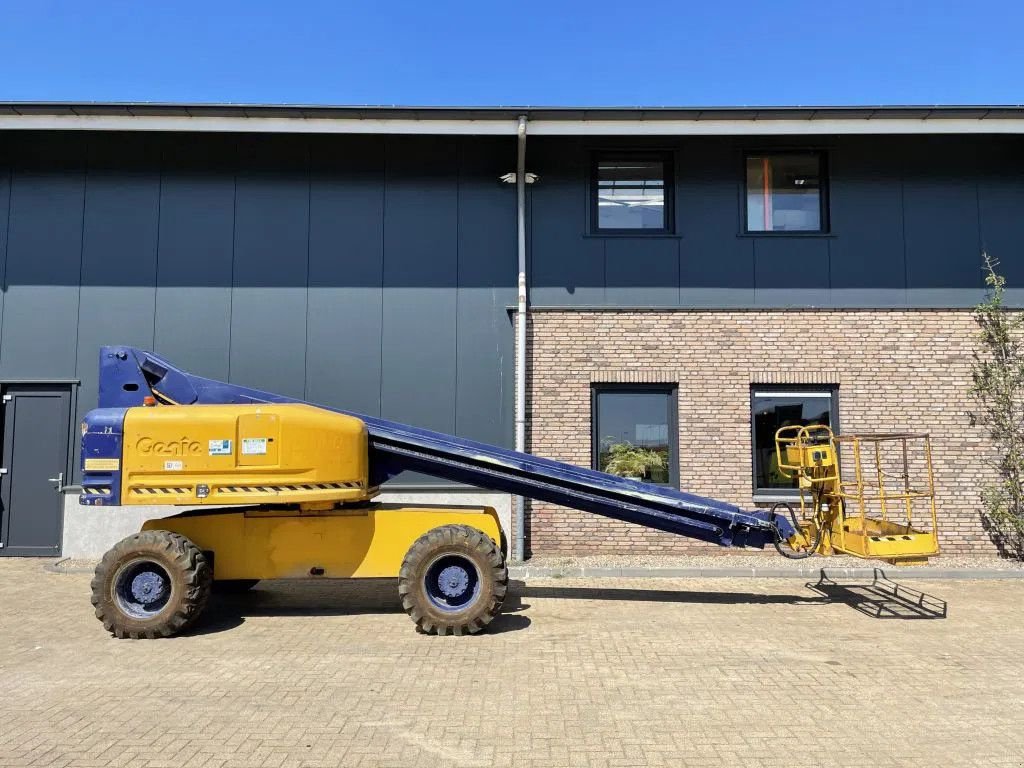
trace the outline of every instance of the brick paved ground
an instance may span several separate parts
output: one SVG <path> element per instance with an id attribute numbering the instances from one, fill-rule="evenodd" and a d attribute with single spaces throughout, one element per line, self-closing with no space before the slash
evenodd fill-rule
<path id="1" fill-rule="evenodd" d="M 794 580 L 556 580 L 517 585 L 509 610 L 491 634 L 470 639 L 419 636 L 397 607 L 392 583 L 273 585 L 217 605 L 196 635 L 161 641 L 115 641 L 104 634 L 88 603 L 88 575 L 44 573 L 39 561 L 0 560 L 0 766 L 574 766 L 954 766 L 1024 766 L 1024 581 L 907 583 L 930 594 L 928 613 L 948 603 L 948 619 L 893 618 L 885 609 L 895 604 L 863 590 L 834 590 L 824 596 Z"/>

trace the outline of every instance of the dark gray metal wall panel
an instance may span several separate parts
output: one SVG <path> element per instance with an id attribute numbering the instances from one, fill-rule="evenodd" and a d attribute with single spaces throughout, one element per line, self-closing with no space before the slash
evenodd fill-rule
<path id="1" fill-rule="evenodd" d="M 310 233 L 306 397 L 313 401 L 372 415 L 380 415 L 384 188 L 384 139 L 376 136 L 339 138 L 333 136 L 314 138 L 311 147 Z"/>
<path id="2" fill-rule="evenodd" d="M 44 136 L 18 135 L 9 138 L 9 152 L 14 162 L 9 207 L 6 283 L 3 336 L 0 340 L 0 378 L 72 379 L 75 373 L 84 196 L 85 135 L 79 134 L 49 134 Z"/>
<path id="3" fill-rule="evenodd" d="M 456 139 L 447 137 L 388 137 L 386 144 L 386 187 L 384 229 L 382 365 L 381 413 L 383 417 L 451 433 L 455 428 L 458 213 Z"/>
<path id="4" fill-rule="evenodd" d="M 994 259 L 998 261 L 998 271 L 1007 279 L 1006 300 L 1016 306 L 1024 306 L 1024 227 L 1021 222 L 1024 209 L 1024 143 L 1017 137 L 990 137 L 978 154 L 978 198 L 982 247 Z"/>
<path id="5" fill-rule="evenodd" d="M 589 194 L 589 160 L 596 147 L 673 150 L 676 158 L 676 217 L 679 242 L 680 303 L 684 306 L 741 307 L 761 304 L 849 306 L 967 306 L 979 299 L 979 207 L 994 221 L 1014 204 L 1024 209 L 1024 201 L 1004 173 L 1022 153 L 1017 137 L 873 137 L 728 138 L 724 137 L 609 139 L 598 146 L 573 137 L 531 139 L 528 164 L 542 179 L 530 192 L 531 300 L 536 306 L 664 305 L 664 291 L 637 291 L 654 277 L 627 274 L 637 285 L 616 285 L 622 248 L 617 238 L 586 236 Z M 771 148 L 788 149 L 815 148 L 828 152 L 831 181 L 831 236 L 811 245 L 806 237 L 791 249 L 797 258 L 790 278 L 777 271 L 778 260 L 754 266 L 754 253 L 776 254 L 798 238 L 753 238 L 742 235 L 743 151 Z M 993 239 L 1013 238 L 1005 225 L 993 224 Z M 658 260 L 638 268 L 664 267 Z"/>
<path id="6" fill-rule="evenodd" d="M 199 374 L 219 379 L 228 379 L 229 373 L 231 298 L 235 184 L 235 137 L 231 135 L 173 136 L 164 145 L 160 206 L 155 331 L 155 347 L 157 352 Z"/>
<path id="7" fill-rule="evenodd" d="M 2 341 L 2 329 L 3 305 L 7 287 L 6 280 L 8 221 L 10 198 L 11 175 L 9 167 L 9 160 L 3 147 L 0 147 L 0 289 L 0 337 Z"/>
<path id="8" fill-rule="evenodd" d="M 513 330 L 506 307 L 516 302 L 517 258 L 515 187 L 495 182 L 516 152 L 515 142 L 505 138 L 481 139 L 460 139 L 459 169 L 457 336 L 456 433 L 464 437 L 505 446 L 512 445 L 513 423 Z"/>
<path id="9" fill-rule="evenodd" d="M 309 205 L 308 145 L 304 138 L 287 136 L 244 136 L 239 138 L 239 170 L 236 177 L 235 223 L 230 362 L 230 379 L 250 386 L 297 397 L 305 395 L 305 371 Z"/>
<path id="10" fill-rule="evenodd" d="M 678 306 L 680 297 L 680 244 L 676 238 L 608 238 L 605 243 L 606 304 L 613 306 Z"/>
<path id="11" fill-rule="evenodd" d="M 755 302 L 758 307 L 810 307 L 827 305 L 829 301 L 829 240 L 823 238 L 778 237 L 754 238 L 755 260 Z"/>
<path id="12" fill-rule="evenodd" d="M 978 213 L 978 193 L 971 145 L 955 138 L 939 136 L 904 139 L 895 144 L 905 159 L 904 194 L 904 229 L 906 246 L 908 299 L 909 306 L 971 306 L 982 296 L 981 247 Z"/>
<path id="13" fill-rule="evenodd" d="M 588 227 L 589 173 L 590 151 L 577 139 L 530 139 L 527 168 L 540 176 L 540 181 L 529 190 L 531 303 L 538 305 L 574 306 L 603 304 L 605 300 L 604 238 L 584 237 Z"/>
<path id="14" fill-rule="evenodd" d="M 844 140 L 830 155 L 831 229 L 837 235 L 830 240 L 832 304 L 836 306 L 869 307 L 903 306 L 906 301 L 906 267 L 903 237 L 903 198 L 901 173 L 902 159 L 896 149 L 875 139 Z"/>
<path id="15" fill-rule="evenodd" d="M 739 177 L 742 153 L 732 142 L 719 139 L 701 139 L 684 143 L 677 157 L 677 230 L 683 238 L 680 244 L 680 303 L 687 307 L 740 307 L 754 305 L 754 240 L 737 236 L 740 230 L 741 183 Z"/>
<path id="16" fill-rule="evenodd" d="M 154 324 L 160 183 L 160 149 L 149 135 L 131 134 L 101 134 L 93 137 L 89 145 L 84 208 L 80 297 L 78 319 L 76 373 L 81 382 L 79 393 L 80 415 L 94 406 L 97 398 L 97 364 L 99 348 L 107 344 L 123 344 L 151 348 L 154 341 Z"/>

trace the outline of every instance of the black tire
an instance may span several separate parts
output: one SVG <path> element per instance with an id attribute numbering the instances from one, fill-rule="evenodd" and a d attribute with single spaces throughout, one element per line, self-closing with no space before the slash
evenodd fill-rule
<path id="1" fill-rule="evenodd" d="M 234 580 L 214 580 L 212 587 L 213 593 L 220 594 L 239 594 L 247 592 L 260 582 L 258 579 L 236 579 Z"/>
<path id="2" fill-rule="evenodd" d="M 202 613 L 211 592 L 212 570 L 202 551 L 186 537 L 167 531 L 142 531 L 124 539 L 107 552 L 97 567 L 92 582 L 92 603 L 97 617 L 108 631 L 119 638 L 148 638 L 169 637 L 189 627 Z"/>
<path id="3" fill-rule="evenodd" d="M 404 608 L 422 633 L 444 635 L 474 634 L 482 630 L 500 613 L 507 589 L 508 574 L 504 559 L 497 545 L 485 534 L 473 527 L 461 525 L 446 525 L 427 532 L 412 545 L 405 557 L 399 574 L 399 594 Z"/>

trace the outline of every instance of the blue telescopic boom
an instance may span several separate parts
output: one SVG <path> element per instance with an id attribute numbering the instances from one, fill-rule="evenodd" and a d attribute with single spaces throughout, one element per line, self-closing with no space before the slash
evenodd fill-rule
<path id="1" fill-rule="evenodd" d="M 317 405 L 324 409 L 357 417 L 366 424 L 369 442 L 370 484 L 376 486 L 406 470 L 495 491 L 507 492 L 725 546 L 765 546 L 780 537 L 785 540 L 795 532 L 788 520 L 764 510 L 744 511 L 731 504 L 665 487 L 634 481 L 561 462 L 361 414 Z M 119 409 L 142 405 L 145 396 L 153 396 L 161 403 L 178 405 L 214 404 L 303 403 L 299 400 L 193 375 L 178 368 L 153 353 L 130 347 L 102 347 L 100 365 L 99 408 Z"/>

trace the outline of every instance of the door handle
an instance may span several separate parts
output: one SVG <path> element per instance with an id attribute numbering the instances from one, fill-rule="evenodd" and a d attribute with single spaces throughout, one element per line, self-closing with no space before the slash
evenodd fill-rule
<path id="1" fill-rule="evenodd" d="M 63 472 L 59 472 L 57 477 L 52 478 L 48 478 L 48 481 L 55 484 L 54 489 L 58 491 L 62 491 L 64 487 L 63 478 Z"/>

